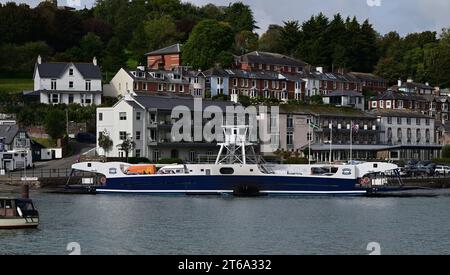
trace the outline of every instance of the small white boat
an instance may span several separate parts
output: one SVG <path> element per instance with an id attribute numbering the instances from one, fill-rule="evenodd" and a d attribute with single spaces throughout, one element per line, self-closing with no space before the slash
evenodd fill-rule
<path id="1" fill-rule="evenodd" d="M 31 199 L 13 198 L 0 198 L 0 229 L 18 229 L 33 228 L 37 228 L 39 224 L 39 213 L 35 208 Z"/>

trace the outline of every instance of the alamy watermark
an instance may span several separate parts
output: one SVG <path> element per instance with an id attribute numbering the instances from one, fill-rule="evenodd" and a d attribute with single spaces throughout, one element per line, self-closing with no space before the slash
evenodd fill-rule
<path id="1" fill-rule="evenodd" d="M 225 137 L 222 126 L 233 127 L 249 126 L 246 130 L 246 141 L 253 143 L 266 144 L 274 144 L 274 138 L 279 136 L 279 106 L 252 106 L 244 107 L 239 105 L 233 106 L 220 107 L 216 105 L 210 105 L 205 108 L 203 106 L 203 102 L 201 98 L 196 98 L 194 101 L 194 109 L 192 110 L 186 106 L 177 106 L 172 110 L 171 117 L 174 121 L 171 131 L 171 142 L 216 142 L 220 143 L 225 141 Z M 236 134 L 245 134 L 241 132 Z"/>

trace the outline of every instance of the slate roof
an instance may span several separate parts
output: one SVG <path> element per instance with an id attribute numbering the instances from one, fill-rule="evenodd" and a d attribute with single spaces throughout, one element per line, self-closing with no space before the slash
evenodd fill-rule
<path id="1" fill-rule="evenodd" d="M 332 97 L 345 96 L 362 97 L 363 97 L 363 94 L 359 92 L 355 91 L 351 91 L 337 90 L 323 96 L 324 97 Z"/>
<path id="2" fill-rule="evenodd" d="M 147 109 L 171 110 L 177 106 L 187 106 L 190 110 L 194 110 L 194 100 L 192 97 L 186 98 L 171 96 L 138 95 L 134 97 L 136 101 Z M 225 101 L 202 100 L 202 105 L 203 109 L 209 106 L 217 106 L 225 111 L 227 106 L 235 106 L 234 102 Z"/>
<path id="3" fill-rule="evenodd" d="M 156 50 L 145 54 L 147 56 L 159 55 L 172 54 L 181 53 L 181 44 L 177 44 L 179 43 L 172 45 L 167 47 Z"/>
<path id="4" fill-rule="evenodd" d="M 352 72 L 348 73 L 353 76 L 362 81 L 373 81 L 386 82 L 388 81 L 383 78 L 370 73 Z"/>
<path id="5" fill-rule="evenodd" d="M 308 64 L 303 61 L 292 58 L 291 57 L 279 54 L 259 51 L 255 51 L 243 55 L 238 58 L 241 60 L 250 63 L 264 64 L 268 65 L 291 66 L 295 66 L 302 67 Z"/>
<path id="6" fill-rule="evenodd" d="M 187 77 L 191 76 L 192 75 L 186 72 L 183 72 L 160 70 L 138 71 L 140 70 L 124 70 L 135 80 L 140 81 L 153 82 L 164 83 L 185 84 L 189 84 Z M 170 76 L 172 75 L 179 75 L 180 77 L 179 79 L 175 79 Z M 161 74 L 162 78 L 156 77 L 157 74 Z"/>
<path id="7" fill-rule="evenodd" d="M 400 92 L 396 92 L 390 90 L 383 93 L 381 93 L 377 96 L 376 97 L 372 97 L 371 100 L 399 100 L 412 101 L 410 100 L 419 101 L 427 101 L 427 99 L 422 96 L 413 94 L 408 94 Z"/>
<path id="8" fill-rule="evenodd" d="M 102 79 L 102 74 L 100 68 L 92 63 L 71 63 L 67 63 L 64 62 L 60 63 L 47 63 L 37 64 L 37 69 L 41 78 L 60 78 L 67 70 L 70 64 L 73 64 L 75 67 L 81 74 L 85 79 Z"/>
<path id="9" fill-rule="evenodd" d="M 19 126 L 17 125 L 0 125 L 0 139 L 3 139 L 4 137 L 4 143 L 7 144 L 11 144 L 18 133 L 19 131 Z"/>
<path id="10" fill-rule="evenodd" d="M 399 117 L 418 118 L 432 118 L 428 116 L 418 112 L 407 110 L 400 110 L 384 109 L 381 109 L 377 110 L 373 110 L 369 112 L 373 114 L 388 117 Z"/>

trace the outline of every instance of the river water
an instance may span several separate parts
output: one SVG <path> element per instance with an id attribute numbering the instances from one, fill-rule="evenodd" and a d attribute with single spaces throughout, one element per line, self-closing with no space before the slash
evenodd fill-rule
<path id="1" fill-rule="evenodd" d="M 296 255 L 311 254 L 347 254 L 368 255 L 367 245 L 372 242 L 380 243 L 381 254 L 450 254 L 450 190 L 433 191 L 438 197 L 383 198 L 301 197 L 269 197 L 257 198 L 162 196 L 134 195 L 60 195 L 35 192 L 32 196 L 41 216 L 41 226 L 36 230 L 0 231 L 0 254 L 69 254 L 66 246 L 74 241 L 80 245 L 82 254 L 237 254 L 241 255 L 254 254 Z"/>

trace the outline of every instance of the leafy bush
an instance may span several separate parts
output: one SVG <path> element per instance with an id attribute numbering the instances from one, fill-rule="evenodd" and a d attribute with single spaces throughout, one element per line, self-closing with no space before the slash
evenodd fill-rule
<path id="1" fill-rule="evenodd" d="M 442 149 L 442 157 L 445 158 L 450 158 L 450 145 L 445 145 Z"/>
<path id="2" fill-rule="evenodd" d="M 290 157 L 286 159 L 283 163 L 284 164 L 307 164 L 309 163 L 308 159 L 304 158 L 294 157 Z"/>
<path id="3" fill-rule="evenodd" d="M 158 164 L 173 164 L 178 163 L 176 164 L 181 164 L 184 162 L 181 159 L 177 158 L 164 158 L 166 159 L 161 159 L 159 162 L 158 160 Z"/>

